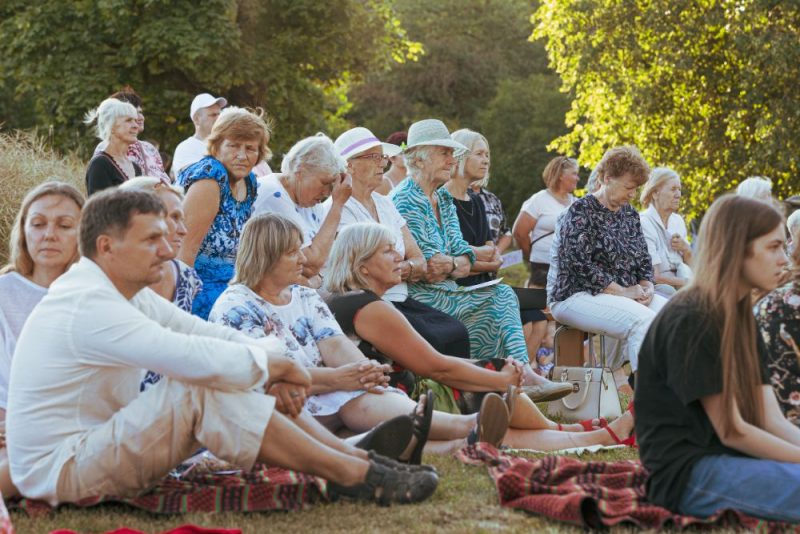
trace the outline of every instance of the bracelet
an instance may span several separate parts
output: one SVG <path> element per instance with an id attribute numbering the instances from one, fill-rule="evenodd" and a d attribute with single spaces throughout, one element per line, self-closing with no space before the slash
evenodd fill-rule
<path id="1" fill-rule="evenodd" d="M 452 256 L 452 267 L 451 273 L 455 271 L 457 268 L 456 256 Z"/>
<path id="2" fill-rule="evenodd" d="M 408 259 L 410 260 L 407 260 L 410 268 L 410 273 L 409 271 L 408 279 L 414 278 L 413 277 L 415 273 L 414 271 L 415 267 L 415 264 L 413 260 L 412 259 Z"/>

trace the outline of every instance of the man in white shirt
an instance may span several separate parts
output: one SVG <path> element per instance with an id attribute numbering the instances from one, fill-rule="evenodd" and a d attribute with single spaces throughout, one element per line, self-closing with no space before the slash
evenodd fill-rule
<path id="1" fill-rule="evenodd" d="M 22 495 L 56 504 L 96 495 L 129 495 L 144 490 L 202 445 L 224 460 L 249 470 L 256 461 L 298 470 L 328 478 L 333 491 L 346 496 L 392 502 L 423 500 L 434 492 L 438 480 L 434 474 L 417 468 L 402 470 L 379 460 L 367 461 L 367 452 L 355 450 L 298 415 L 311 386 L 307 370 L 285 357 L 286 347 L 274 335 L 257 341 L 234 330 L 205 322 L 179 309 L 146 286 L 161 280 L 163 263 L 173 255 L 168 242 L 164 206 L 156 196 L 142 192 L 110 190 L 94 196 L 84 208 L 80 225 L 80 247 L 83 258 L 52 285 L 23 327 L 12 364 L 7 421 L 7 447 L 11 478 Z M 156 386 L 139 395 L 137 387 L 146 368 L 165 376 Z M 281 407 L 290 417 L 275 411 L 276 398 L 264 393 L 266 386 L 281 385 Z M 422 490 L 395 492 L 389 486 L 409 488 L 422 484 Z"/>
<path id="2" fill-rule="evenodd" d="M 195 134 L 181 142 L 176 148 L 174 153 L 171 170 L 171 174 L 176 178 L 181 170 L 207 155 L 206 140 L 222 110 L 227 104 L 227 99 L 220 97 L 215 97 L 207 93 L 198 94 L 193 100 L 190 109 L 190 117 L 195 127 Z"/>

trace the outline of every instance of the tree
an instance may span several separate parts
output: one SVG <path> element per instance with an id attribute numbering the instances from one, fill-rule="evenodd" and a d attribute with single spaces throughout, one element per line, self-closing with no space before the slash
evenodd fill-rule
<path id="1" fill-rule="evenodd" d="M 408 42 L 394 15 L 392 0 L 209 0 L 77 0 L 70 2 L 49 2 L 45 0 L 5 0 L 0 9 L 0 79 L 12 79 L 16 101 L 33 105 L 37 124 L 54 127 L 56 144 L 63 149 L 81 147 L 85 154 L 95 142 L 79 122 L 84 113 L 125 83 L 133 86 L 144 98 L 147 121 L 143 138 L 159 140 L 168 150 L 193 131 L 188 115 L 189 103 L 195 94 L 206 91 L 226 96 L 233 105 L 262 106 L 275 119 L 274 147 L 279 154 L 300 137 L 325 128 L 327 117 L 337 113 L 336 89 L 348 81 L 361 79 L 370 69 L 419 53 L 415 43 Z M 12 115 L 13 109 L 0 109 L 0 117 Z"/>
<path id="2" fill-rule="evenodd" d="M 666 0 L 642 0 L 635 2 L 608 2 L 597 0 L 544 0 L 536 13 L 534 36 L 544 39 L 552 66 L 563 78 L 562 90 L 575 94 L 567 119 L 569 132 L 552 143 L 551 147 L 564 152 L 578 152 L 583 165 L 594 166 L 608 147 L 624 143 L 635 143 L 652 164 L 671 166 L 683 175 L 688 218 L 699 216 L 718 194 L 736 185 L 741 179 L 754 174 L 772 176 L 780 196 L 798 191 L 797 171 L 800 148 L 800 46 L 800 5 L 763 0 L 706 0 L 681 4 Z"/>

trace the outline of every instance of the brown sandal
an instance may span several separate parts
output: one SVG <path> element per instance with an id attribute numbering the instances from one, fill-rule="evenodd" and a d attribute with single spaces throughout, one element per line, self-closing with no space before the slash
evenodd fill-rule
<path id="1" fill-rule="evenodd" d="M 363 501 L 374 502 L 382 506 L 389 506 L 393 504 L 406 504 L 424 501 L 434 493 L 438 484 L 438 477 L 434 472 L 420 470 L 416 471 L 404 471 L 396 470 L 371 460 L 364 482 L 353 486 L 343 486 L 330 481 L 328 487 L 332 499 L 337 500 L 341 498 Z"/>

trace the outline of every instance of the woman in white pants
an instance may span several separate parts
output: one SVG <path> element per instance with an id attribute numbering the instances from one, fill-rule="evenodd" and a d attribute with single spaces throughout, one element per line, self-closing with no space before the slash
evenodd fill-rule
<path id="1" fill-rule="evenodd" d="M 559 322 L 587 331 L 619 339 L 624 345 L 619 357 L 609 364 L 613 369 L 621 367 L 627 360 L 636 371 L 639 350 L 650 323 L 667 300 L 654 294 L 653 271 L 638 213 L 630 204 L 638 189 L 648 178 L 649 166 L 635 147 L 617 147 L 608 150 L 597 167 L 600 190 L 575 202 L 561 219 L 552 250 L 551 262 L 557 263 L 556 273 L 548 285 L 548 299 L 551 313 Z"/>

